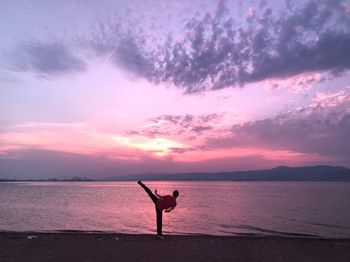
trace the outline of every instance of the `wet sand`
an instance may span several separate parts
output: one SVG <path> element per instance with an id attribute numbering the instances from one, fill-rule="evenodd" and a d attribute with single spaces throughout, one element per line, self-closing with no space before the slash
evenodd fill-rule
<path id="1" fill-rule="evenodd" d="M 114 261 L 213 261 L 265 261 L 274 262 L 305 261 L 309 262 L 316 261 L 350 261 L 350 239 L 327 239 L 300 237 L 277 237 L 255 236 L 208 236 L 204 235 L 186 236 L 167 235 L 163 240 L 151 235 L 129 235 L 125 234 L 72 232 L 56 233 L 40 233 L 28 232 L 24 233 L 12 232 L 0 232 L 0 262 L 12 261 L 16 262 L 29 261 L 72 261 L 76 262 L 99 261 L 103 262 Z"/>

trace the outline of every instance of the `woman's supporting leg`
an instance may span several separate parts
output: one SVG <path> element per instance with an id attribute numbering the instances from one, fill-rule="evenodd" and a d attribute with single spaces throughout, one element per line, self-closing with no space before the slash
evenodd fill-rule
<path id="1" fill-rule="evenodd" d="M 153 194 L 151 190 L 140 181 L 138 181 L 138 183 L 148 194 L 154 203 L 155 205 L 158 199 L 158 197 L 154 194 Z"/>
<path id="2" fill-rule="evenodd" d="M 162 236 L 162 210 L 160 210 L 156 208 L 157 224 L 157 234 L 158 236 Z"/>

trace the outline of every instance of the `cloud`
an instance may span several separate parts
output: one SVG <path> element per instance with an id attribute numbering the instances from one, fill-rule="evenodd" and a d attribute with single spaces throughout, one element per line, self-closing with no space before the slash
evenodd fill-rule
<path id="1" fill-rule="evenodd" d="M 343 90 L 334 93 L 326 92 L 317 92 L 315 98 L 314 96 L 313 102 L 310 107 L 320 108 L 331 107 L 333 107 L 341 105 L 347 105 L 350 101 L 350 97 L 349 93 Z M 344 109 L 345 113 L 346 111 L 346 106 Z"/>
<path id="2" fill-rule="evenodd" d="M 18 46 L 12 55 L 11 60 L 16 70 L 33 72 L 45 75 L 52 75 L 69 74 L 86 70 L 86 63 L 76 55 L 62 42 L 58 41 L 45 42 L 31 41 L 33 42 L 24 43 Z"/>
<path id="3" fill-rule="evenodd" d="M 185 136 L 189 139 L 200 135 L 204 135 L 207 131 L 211 131 L 215 126 L 219 125 L 222 119 L 223 119 L 223 115 L 218 114 L 198 115 L 197 116 L 189 114 L 184 115 L 162 115 L 155 118 L 150 119 L 150 123 L 138 130 L 132 130 L 128 132 L 128 135 L 140 135 L 145 136 L 150 138 L 161 137 L 171 137 L 173 136 L 179 138 L 179 136 Z M 179 150 L 173 150 L 174 153 Z"/>
<path id="4" fill-rule="evenodd" d="M 192 151 L 196 151 L 198 149 L 194 148 L 186 148 L 172 147 L 174 148 L 169 148 L 172 153 L 181 154 Z"/>
<path id="5" fill-rule="evenodd" d="M 112 55 L 113 62 L 121 67 L 126 69 L 132 72 L 146 77 L 153 73 L 153 64 L 149 60 L 149 58 L 145 57 L 136 41 L 134 37 L 127 37 L 129 38 L 122 39 Z"/>
<path id="6" fill-rule="evenodd" d="M 263 86 L 267 87 L 266 88 L 266 89 L 273 90 L 287 90 L 294 93 L 300 93 L 312 87 L 315 83 L 320 82 L 325 80 L 325 77 L 320 73 L 303 73 L 297 75 L 282 79 L 274 78 L 265 80 Z"/>
<path id="7" fill-rule="evenodd" d="M 4 126 L 0 128 L 1 139 L 0 148 L 0 156 L 9 157 L 9 152 L 17 150 L 36 149 L 56 151 L 94 156 L 102 156 L 106 158 L 117 160 L 139 160 L 145 158 L 165 158 L 174 153 L 182 153 L 186 151 L 191 151 L 193 150 L 175 139 L 164 137 L 147 137 L 143 135 L 124 136 L 113 133 L 98 132 L 93 126 L 83 123 L 54 123 L 32 122 L 27 123 Z"/>
<path id="8" fill-rule="evenodd" d="M 302 86 L 306 87 L 321 78 L 304 79 L 306 75 L 310 75 L 324 72 L 337 73 L 350 69 L 350 20 L 348 3 L 343 0 L 326 0 L 322 1 L 310 0 L 296 8 L 290 3 L 280 12 L 275 11 L 262 1 L 260 7 L 248 7 L 244 21 L 235 21 L 226 1 L 219 1 L 215 11 L 183 20 L 184 27 L 175 34 L 170 31 L 161 34 L 148 23 L 142 23 L 143 15 L 137 18 L 117 16 L 110 20 L 106 19 L 90 28 L 90 35 L 71 36 L 66 40 L 78 43 L 73 50 L 61 41 L 31 42 L 20 45 L 12 59 L 17 70 L 31 71 L 47 75 L 79 72 L 86 69 L 86 61 L 89 57 L 80 58 L 79 54 L 86 51 L 93 51 L 96 55 L 109 61 L 133 75 L 145 78 L 154 83 L 167 83 L 182 89 L 187 93 L 191 93 L 240 86 L 257 81 L 295 78 L 290 81 Z"/>
<path id="9" fill-rule="evenodd" d="M 350 18 L 342 1 L 309 1 L 299 8 L 288 8 L 283 12 L 276 15 L 270 7 L 265 6 L 258 12 L 249 11 L 247 15 L 248 26 L 238 26 L 229 15 L 229 11 L 224 1 L 220 2 L 215 14 L 207 13 L 201 19 L 193 18 L 187 22 L 184 30 L 185 38 L 177 41 L 170 37 L 157 56 L 162 57 L 159 62 L 160 68 L 157 77 L 159 81 L 169 82 L 184 89 L 187 93 L 231 87 L 272 78 L 287 78 L 304 73 L 329 71 L 340 72 L 350 68 L 350 48 Z"/>
<path id="10" fill-rule="evenodd" d="M 116 66 L 137 76 L 143 77 L 150 80 L 155 78 L 157 74 L 155 70 L 156 63 L 154 54 L 146 48 L 146 43 L 150 36 L 144 33 L 145 31 L 140 29 L 133 25 L 130 25 L 130 21 L 120 20 L 116 22 L 101 22 L 90 30 L 90 36 L 79 40 L 83 46 L 88 49 L 92 49 L 98 56 L 102 56 L 107 60 L 112 62 Z"/>
<path id="11" fill-rule="evenodd" d="M 251 18 L 255 16 L 255 12 L 253 8 L 251 7 L 249 7 L 246 13 L 246 17 L 249 18 Z"/>
<path id="12" fill-rule="evenodd" d="M 312 104 L 308 106 L 286 114 L 279 115 L 275 117 L 258 121 L 250 122 L 240 125 L 234 125 L 230 130 L 232 135 L 224 137 L 210 138 L 204 143 L 203 148 L 210 149 L 242 147 L 250 147 L 265 148 L 271 150 L 288 150 L 293 152 L 308 153 L 336 157 L 346 157 L 350 162 L 350 145 L 349 141 L 350 133 L 350 94 L 342 92 L 332 93 L 334 94 L 322 93 L 317 94 Z"/>
<path id="13" fill-rule="evenodd" d="M 128 143 L 124 143 L 128 139 L 109 133 L 104 133 L 98 132 L 90 125 L 83 123 L 54 123 L 32 122 L 27 123 L 4 126 L 0 129 L 1 138 L 0 149 L 0 155 L 6 156 L 8 152 L 13 150 L 36 149 L 41 149 L 79 154 L 84 155 L 103 155 L 112 159 L 134 159 L 152 154 L 146 150 L 143 150 Z"/>

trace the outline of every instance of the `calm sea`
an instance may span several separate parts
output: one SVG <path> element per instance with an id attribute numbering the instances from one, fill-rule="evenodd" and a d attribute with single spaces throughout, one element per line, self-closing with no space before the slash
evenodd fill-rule
<path id="1" fill-rule="evenodd" d="M 193 233 L 220 235 L 258 234 L 269 235 L 312 235 L 326 237 L 350 237 L 350 183 L 338 182 L 145 182 L 152 190 L 157 189 L 160 194 L 169 194 L 175 189 L 179 189 L 178 207 L 172 212 L 163 215 L 163 232 L 169 234 L 195 234 Z M 108 231 L 124 233 L 155 233 L 156 226 L 154 205 L 141 187 L 134 182 L 31 182 L 27 183 L 0 183 L 0 230 L 28 231 L 67 230 Z"/>

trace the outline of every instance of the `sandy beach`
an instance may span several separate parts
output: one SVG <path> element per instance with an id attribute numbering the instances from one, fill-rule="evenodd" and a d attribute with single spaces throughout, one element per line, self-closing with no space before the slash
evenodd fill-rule
<path id="1" fill-rule="evenodd" d="M 12 232 L 1 232 L 0 237 L 0 262 L 39 261 L 85 261 L 178 261 L 265 261 L 274 262 L 281 261 L 285 262 L 292 261 L 350 261 L 350 239 L 327 239 L 296 237 L 233 236 L 208 236 L 204 235 L 186 236 L 168 235 L 163 240 L 151 235 L 135 235 L 108 233 L 63 232 L 58 233 Z"/>

